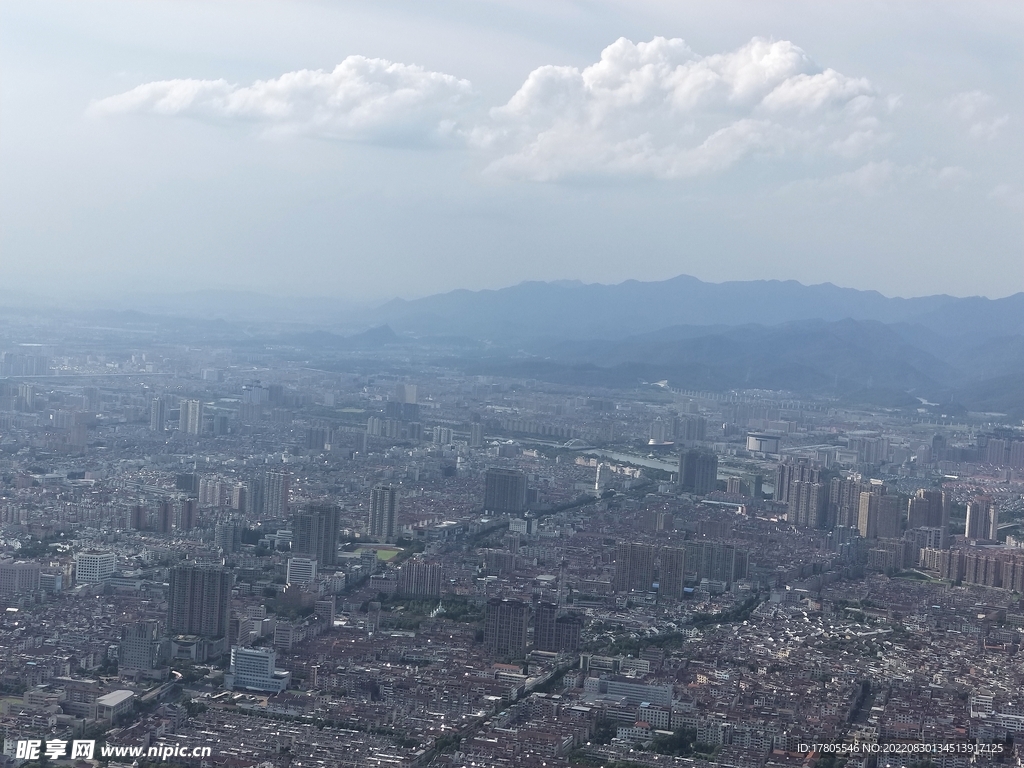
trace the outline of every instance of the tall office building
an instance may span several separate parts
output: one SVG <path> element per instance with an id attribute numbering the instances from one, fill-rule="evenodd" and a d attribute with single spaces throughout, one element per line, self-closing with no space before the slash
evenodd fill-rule
<path id="1" fill-rule="evenodd" d="M 369 537 L 382 542 L 393 542 L 396 537 L 396 521 L 397 491 L 392 485 L 378 484 L 371 489 L 370 504 L 367 523 L 367 532 Z"/>
<path id="2" fill-rule="evenodd" d="M 316 581 L 317 571 L 317 560 L 304 557 L 293 557 L 288 559 L 287 563 L 286 578 L 288 584 L 306 585 Z"/>
<path id="3" fill-rule="evenodd" d="M 179 565 L 170 569 L 168 596 L 168 608 L 167 631 L 173 635 L 196 635 L 208 638 L 226 637 L 229 625 L 230 603 L 233 582 L 232 573 L 225 568 L 193 565 Z"/>
<path id="4" fill-rule="evenodd" d="M 650 590 L 654 582 L 656 546 L 647 544 L 620 542 L 617 546 L 615 572 L 613 586 L 616 591 L 637 591 L 646 592 Z"/>
<path id="5" fill-rule="evenodd" d="M 496 655 L 514 658 L 524 657 L 526 647 L 529 610 L 528 605 L 520 600 L 493 598 L 485 605 L 484 645 L 487 651 Z"/>
<path id="6" fill-rule="evenodd" d="M 967 508 L 966 531 L 965 535 L 968 540 L 997 540 L 998 526 L 998 512 L 994 500 L 991 496 L 983 495 L 976 497 L 968 502 Z"/>
<path id="7" fill-rule="evenodd" d="M 679 479 L 681 490 L 696 494 L 705 495 L 710 493 L 717 489 L 717 471 L 718 459 L 714 453 L 693 449 L 681 452 L 679 462 Z"/>
<path id="8" fill-rule="evenodd" d="M 317 561 L 321 567 L 334 567 L 337 563 L 337 555 L 340 508 L 334 504 L 307 504 L 302 510 L 294 515 L 292 529 L 292 550 L 297 554 L 304 555 Z"/>
<path id="9" fill-rule="evenodd" d="M 488 468 L 485 474 L 484 510 L 490 512 L 514 514 L 523 512 L 526 508 L 527 484 L 525 473 L 519 470 L 498 468 Z"/>
<path id="10" fill-rule="evenodd" d="M 265 474 L 262 486 L 262 511 L 265 516 L 278 518 L 286 516 L 288 509 L 291 474 L 285 470 L 268 470 Z"/>
<path id="11" fill-rule="evenodd" d="M 116 555 L 112 552 L 84 551 L 75 554 L 75 579 L 77 583 L 98 583 L 112 576 L 116 568 Z"/>
<path id="12" fill-rule="evenodd" d="M 196 399 L 192 400 L 181 400 L 179 405 L 180 407 L 179 420 L 179 430 L 183 433 L 193 435 L 199 435 L 202 429 L 203 403 L 199 400 Z"/>
<path id="13" fill-rule="evenodd" d="M 227 690 L 243 689 L 271 693 L 278 693 L 286 689 L 290 681 L 290 672 L 276 669 L 276 651 L 269 648 L 249 648 L 236 646 L 231 648 L 229 670 L 224 676 L 224 683 Z"/>
<path id="14" fill-rule="evenodd" d="M 0 561 L 0 595 L 7 596 L 32 593 L 40 590 L 40 564 L 36 562 L 26 562 Z"/>
<path id="15" fill-rule="evenodd" d="M 151 400 L 150 411 L 150 430 L 154 432 L 164 432 L 166 420 L 166 405 L 163 399 L 159 397 L 156 397 Z"/>

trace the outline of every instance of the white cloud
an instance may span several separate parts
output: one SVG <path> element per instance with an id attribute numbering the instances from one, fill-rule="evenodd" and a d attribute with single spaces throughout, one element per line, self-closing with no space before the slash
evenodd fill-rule
<path id="1" fill-rule="evenodd" d="M 452 133 L 453 118 L 472 95 L 471 83 L 447 74 L 429 71 L 422 67 L 353 55 L 338 64 L 333 71 L 300 70 L 244 87 L 221 80 L 178 79 L 146 83 L 124 93 L 94 102 L 89 109 L 92 114 L 143 113 L 213 120 L 247 120 L 274 132 L 299 133 L 346 140 L 421 139 Z"/>
<path id="2" fill-rule="evenodd" d="M 955 94 L 946 101 L 946 110 L 967 126 L 969 135 L 973 138 L 990 141 L 996 138 L 1009 121 L 1009 116 L 1005 115 L 994 117 L 991 114 L 995 101 L 989 94 L 977 90 Z"/>
<path id="3" fill-rule="evenodd" d="M 896 165 L 888 160 L 869 162 L 854 170 L 836 175 L 822 181 L 820 185 L 823 189 L 852 189 L 866 196 L 872 196 L 892 188 L 897 181 L 912 173 L 910 169 Z"/>
<path id="4" fill-rule="evenodd" d="M 792 156 L 827 153 L 850 157 L 860 155 L 884 139 L 878 117 L 895 109 L 895 102 L 882 100 L 868 81 L 817 67 L 801 49 L 787 41 L 773 42 L 757 38 L 734 52 L 704 56 L 693 53 L 682 40 L 659 38 L 636 44 L 622 37 L 604 50 L 598 62 L 583 69 L 550 65 L 534 70 L 506 105 L 491 110 L 490 120 L 467 133 L 472 144 L 496 155 L 488 170 L 542 181 L 582 175 L 626 175 L 678 178 L 706 175 L 727 169 L 750 155 Z"/>
<path id="5" fill-rule="evenodd" d="M 948 110 L 961 120 L 966 122 L 971 120 L 983 109 L 993 102 L 992 97 L 982 91 L 961 92 L 947 99 L 946 104 Z"/>

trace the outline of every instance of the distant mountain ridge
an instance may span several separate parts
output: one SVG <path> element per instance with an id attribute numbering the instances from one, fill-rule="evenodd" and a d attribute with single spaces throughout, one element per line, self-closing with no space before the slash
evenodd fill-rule
<path id="1" fill-rule="evenodd" d="M 846 319 L 915 324 L 942 334 L 991 336 L 1024 334 L 1024 292 L 996 300 L 979 297 L 960 298 L 944 295 L 909 298 L 888 298 L 877 292 L 838 287 L 832 284 L 804 285 L 795 281 L 762 280 L 710 283 L 685 275 L 662 281 L 644 282 L 633 280 L 611 285 L 560 281 L 556 283 L 526 282 L 508 288 L 478 291 L 458 290 L 414 300 L 395 299 L 368 313 L 368 320 L 375 325 L 387 323 L 398 333 L 429 334 L 459 334 L 498 340 L 540 337 L 574 339 L 619 338 L 673 326 L 736 326 L 752 324 L 771 325 L 809 320 L 836 321 Z"/>

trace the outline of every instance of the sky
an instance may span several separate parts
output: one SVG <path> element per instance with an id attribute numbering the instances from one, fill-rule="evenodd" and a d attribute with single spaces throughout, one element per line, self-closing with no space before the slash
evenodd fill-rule
<path id="1" fill-rule="evenodd" d="M 0 4 L 0 289 L 65 300 L 209 291 L 335 298 L 353 305 L 461 289 L 499 288 L 526 280 L 660 280 L 686 273 L 707 281 L 793 279 L 912 296 L 940 293 L 1000 297 L 1024 290 L 1024 150 L 1021 139 L 1024 5 L 1012 2 L 587 2 L 477 1 L 395 2 L 41 2 Z"/>

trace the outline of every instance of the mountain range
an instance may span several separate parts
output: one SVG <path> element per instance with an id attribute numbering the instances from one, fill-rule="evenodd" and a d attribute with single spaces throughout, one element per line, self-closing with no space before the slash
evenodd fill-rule
<path id="1" fill-rule="evenodd" d="M 529 282 L 497 290 L 458 290 L 409 301 L 396 299 L 371 311 L 367 317 L 377 324 L 387 323 L 397 332 L 418 334 L 463 334 L 478 338 L 508 339 L 551 338 L 619 338 L 671 326 L 772 325 L 804 320 L 870 320 L 886 323 L 908 323 L 944 335 L 974 335 L 986 337 L 1024 333 L 1024 292 L 996 300 L 979 297 L 960 298 L 944 295 L 909 298 L 888 298 L 877 292 L 843 288 L 830 284 L 804 285 L 794 281 L 745 281 L 710 283 L 685 275 L 658 282 L 627 281 L 616 285 L 588 284 L 573 281 Z"/>
<path id="2" fill-rule="evenodd" d="M 486 345 L 443 361 L 472 372 L 523 376 L 575 384 L 634 386 L 637 382 L 668 380 L 671 386 L 711 390 L 742 388 L 780 389 L 895 407 L 925 407 L 939 412 L 971 410 L 992 411 L 1024 417 L 1024 292 L 999 299 L 939 295 L 905 299 L 830 285 L 803 285 L 794 281 L 703 282 L 688 275 L 657 282 L 628 281 L 617 285 L 530 282 L 492 292 L 459 290 L 410 301 L 394 300 L 370 312 L 367 319 L 428 344 L 435 338 L 463 337 Z"/>

